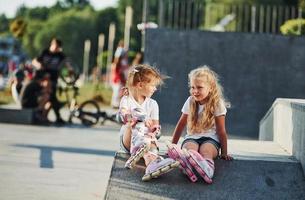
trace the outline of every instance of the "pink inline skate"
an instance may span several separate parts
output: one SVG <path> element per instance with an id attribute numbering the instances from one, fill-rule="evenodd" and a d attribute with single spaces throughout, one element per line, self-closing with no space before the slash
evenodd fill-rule
<path id="1" fill-rule="evenodd" d="M 141 109 L 137 108 L 131 111 L 131 117 L 137 122 L 133 128 L 132 129 L 131 143 L 131 147 L 130 151 L 131 155 L 129 159 L 127 160 L 125 164 L 125 168 L 127 168 L 132 169 L 139 160 L 143 157 L 144 153 L 145 153 L 149 150 L 150 146 L 152 140 L 148 137 L 146 135 L 149 131 L 149 130 L 145 125 L 145 121 L 146 115 Z"/>
<path id="2" fill-rule="evenodd" d="M 173 159 L 179 162 L 180 164 L 179 168 L 180 168 L 183 173 L 187 175 L 189 179 L 193 182 L 196 182 L 198 178 L 197 177 L 194 172 L 193 173 L 192 167 L 184 154 L 184 152 L 175 144 L 169 143 L 168 141 L 167 145 L 168 149 L 168 156 Z"/>
<path id="3" fill-rule="evenodd" d="M 163 157 L 155 155 L 158 157 L 156 159 L 149 164 L 148 165 L 145 171 L 145 175 L 142 178 L 143 181 L 147 181 L 153 179 L 151 178 L 156 178 L 163 174 L 164 174 L 179 166 L 179 162 L 174 160 L 170 158 L 166 158 L 164 159 Z"/>
<path id="4" fill-rule="evenodd" d="M 131 154 L 130 158 L 126 161 L 125 165 L 125 169 L 126 168 L 132 169 L 139 160 L 143 157 L 144 153 L 148 151 L 149 147 L 148 143 L 146 140 L 145 142 L 145 138 L 137 137 L 133 137 L 132 139 L 132 143 L 130 152 Z"/>
<path id="5" fill-rule="evenodd" d="M 204 180 L 206 183 L 211 184 L 214 173 L 214 162 L 212 159 L 208 159 L 201 156 L 197 151 L 193 150 L 189 150 L 183 149 L 184 154 L 189 162 L 200 175 Z"/>

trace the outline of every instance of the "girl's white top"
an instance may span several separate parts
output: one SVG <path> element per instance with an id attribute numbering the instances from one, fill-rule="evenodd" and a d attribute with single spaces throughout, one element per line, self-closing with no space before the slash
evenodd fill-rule
<path id="1" fill-rule="evenodd" d="M 201 132 L 195 133 L 190 134 L 189 130 L 187 128 L 187 134 L 184 139 L 191 138 L 197 139 L 203 136 L 205 137 L 209 137 L 219 142 L 219 139 L 217 134 L 216 133 L 216 125 L 214 124 L 215 125 L 211 128 L 207 130 Z M 215 110 L 214 115 L 215 117 L 223 115 L 226 115 L 227 110 L 223 101 L 222 102 L 221 100 L 219 105 Z M 186 101 L 183 106 L 182 110 L 182 113 L 189 115 L 190 107 L 190 102 L 192 97 L 190 95 Z M 198 114 L 203 112 L 204 108 L 204 105 L 199 105 L 199 107 Z"/>
<path id="2" fill-rule="evenodd" d="M 158 104 L 155 100 L 150 98 L 146 98 L 142 104 L 140 104 L 134 99 L 132 95 L 127 95 L 129 96 L 123 96 L 120 102 L 120 107 L 118 108 L 122 109 L 123 108 L 129 110 L 127 111 L 131 111 L 135 109 L 135 108 L 139 108 L 145 113 L 147 117 L 146 120 L 150 119 L 153 120 L 159 120 L 159 108 Z M 126 131 L 127 125 L 122 125 L 120 132 L 120 135 L 123 135 Z"/>

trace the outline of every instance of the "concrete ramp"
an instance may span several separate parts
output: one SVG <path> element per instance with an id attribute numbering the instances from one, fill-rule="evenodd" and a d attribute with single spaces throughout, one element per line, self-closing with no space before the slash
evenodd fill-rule
<path id="1" fill-rule="evenodd" d="M 216 160 L 216 172 L 213 180 L 213 184 L 208 185 L 201 178 L 195 183 L 191 183 L 187 178 L 179 169 L 175 169 L 168 173 L 160 177 L 149 182 L 142 182 L 141 178 L 144 174 L 144 167 L 143 163 L 139 163 L 133 170 L 124 169 L 124 165 L 129 155 L 122 153 L 117 153 L 115 157 L 109 182 L 105 198 L 108 199 L 211 199 L 223 199 L 227 200 L 246 199 L 251 199 L 255 200 L 260 199 L 290 199 L 299 200 L 304 199 L 305 195 L 305 180 L 300 163 L 290 158 L 286 158 L 275 161 L 274 159 L 269 161 L 260 159 L 253 159 L 253 157 L 248 158 L 244 155 L 230 162 L 222 160 Z"/>

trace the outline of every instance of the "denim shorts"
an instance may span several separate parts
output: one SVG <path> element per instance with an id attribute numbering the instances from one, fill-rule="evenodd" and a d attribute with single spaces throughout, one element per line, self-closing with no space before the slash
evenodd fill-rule
<path id="1" fill-rule="evenodd" d="M 218 152 L 218 154 L 221 146 L 220 143 L 213 139 L 209 137 L 204 137 L 204 136 L 197 139 L 191 138 L 189 138 L 185 139 L 182 143 L 181 147 L 183 147 L 183 146 L 186 142 L 190 142 L 198 144 L 200 147 L 202 144 L 209 143 L 213 144 Z"/>

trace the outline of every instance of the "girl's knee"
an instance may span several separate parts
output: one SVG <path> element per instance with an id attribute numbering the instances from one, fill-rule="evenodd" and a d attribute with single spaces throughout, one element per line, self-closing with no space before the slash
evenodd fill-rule
<path id="1" fill-rule="evenodd" d="M 200 147 L 199 152 L 202 156 L 213 159 L 214 158 L 216 158 L 218 154 L 218 151 L 214 145 L 209 143 L 204 143 L 206 144 L 202 144 Z"/>
<path id="2" fill-rule="evenodd" d="M 189 142 L 185 142 L 182 146 L 182 148 L 188 149 L 188 150 L 192 149 L 193 150 L 198 151 L 199 145 L 196 143 L 188 141 Z"/>

